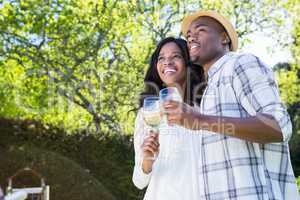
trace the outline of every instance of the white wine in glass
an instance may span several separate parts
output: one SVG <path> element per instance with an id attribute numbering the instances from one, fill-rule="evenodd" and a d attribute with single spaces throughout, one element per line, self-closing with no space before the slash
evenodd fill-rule
<path id="1" fill-rule="evenodd" d="M 154 131 L 155 133 L 159 133 L 159 128 L 158 128 L 160 124 L 161 118 L 160 112 L 160 108 L 159 97 L 154 96 L 150 96 L 145 98 L 143 104 L 143 117 L 145 122 L 150 128 L 149 132 L 150 130 Z M 151 160 L 155 160 L 157 156 L 157 154 L 154 154 L 153 157 L 144 157 Z"/>
<path id="2" fill-rule="evenodd" d="M 148 126 L 149 126 L 156 132 L 158 132 L 158 127 L 161 121 L 160 107 L 159 98 L 160 97 L 153 96 L 149 96 L 151 97 L 147 97 L 144 99 L 143 108 L 143 116 L 144 120 Z"/>

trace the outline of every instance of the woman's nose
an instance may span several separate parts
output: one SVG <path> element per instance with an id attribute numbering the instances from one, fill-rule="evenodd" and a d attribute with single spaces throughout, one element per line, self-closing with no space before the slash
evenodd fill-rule
<path id="1" fill-rule="evenodd" d="M 173 63 L 173 58 L 171 57 L 167 58 L 164 60 L 164 65 L 168 65 Z"/>

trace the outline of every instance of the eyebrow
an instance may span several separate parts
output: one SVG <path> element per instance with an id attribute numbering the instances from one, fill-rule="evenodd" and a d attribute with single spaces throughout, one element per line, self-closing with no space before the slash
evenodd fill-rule
<path id="1" fill-rule="evenodd" d="M 208 25 L 206 24 L 201 23 L 203 22 L 198 22 L 197 24 L 196 22 L 193 28 L 197 28 L 201 26 L 205 26 L 208 27 Z M 191 31 L 191 29 L 188 29 L 187 33 L 188 35 Z"/>
<path id="2" fill-rule="evenodd" d="M 207 26 L 209 25 L 202 23 L 204 22 L 197 22 L 199 23 L 195 23 L 196 28 L 197 27 L 202 26 Z"/>
<path id="3" fill-rule="evenodd" d="M 179 55 L 183 54 L 179 51 L 174 51 L 176 52 L 172 52 L 172 54 L 181 54 Z M 165 55 L 163 53 L 159 53 L 159 56 Z"/>

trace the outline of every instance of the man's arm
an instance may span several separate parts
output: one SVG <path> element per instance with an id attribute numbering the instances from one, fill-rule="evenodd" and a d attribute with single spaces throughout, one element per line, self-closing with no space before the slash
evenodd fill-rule
<path id="1" fill-rule="evenodd" d="M 280 98 L 279 90 L 274 77 L 272 70 L 262 63 L 258 57 L 250 54 L 247 54 L 240 56 L 233 69 L 233 73 L 232 86 L 237 98 L 238 102 L 249 115 L 255 118 L 254 123 L 254 130 L 261 127 L 265 129 L 261 130 L 257 130 L 256 137 L 261 138 L 260 134 L 265 135 L 269 138 L 274 138 L 276 133 L 280 133 L 281 142 L 287 142 L 291 136 L 292 132 L 292 127 L 289 115 Z M 272 140 L 269 142 L 279 142 L 276 140 Z M 249 131 L 247 128 L 246 132 Z"/>
<path id="2" fill-rule="evenodd" d="M 143 169 L 143 158 L 141 146 L 143 142 L 146 133 L 146 129 L 143 122 L 141 110 L 139 110 L 135 121 L 134 141 L 135 161 L 135 163 L 133 173 L 132 180 L 134 184 L 137 188 L 142 189 L 146 187 L 149 183 L 151 177 L 151 173 L 145 173 Z"/>
<path id="3" fill-rule="evenodd" d="M 278 89 L 273 77 L 272 71 L 262 64 L 255 56 L 249 55 L 245 55 L 240 58 L 233 70 L 233 76 L 232 85 L 238 104 L 247 112 L 249 117 L 239 118 L 235 118 L 223 116 L 210 116 L 199 114 L 187 105 L 174 102 L 169 102 L 165 104 L 165 108 L 168 115 L 169 123 L 176 123 L 192 129 L 200 129 L 212 131 L 218 133 L 229 135 L 252 142 L 264 143 L 285 142 L 290 138 L 292 131 L 291 124 L 288 113 L 281 102 Z"/>
<path id="4" fill-rule="evenodd" d="M 263 144 L 268 143 L 282 142 L 283 140 L 282 133 L 280 128 L 275 120 L 271 116 L 264 114 L 260 114 L 259 116 L 244 118 L 223 117 L 213 116 L 209 116 L 198 114 L 193 113 L 195 121 L 190 124 L 184 125 L 193 129 L 200 130 L 206 130 L 223 134 L 239 138 L 247 141 L 259 143 Z"/>
<path id="5" fill-rule="evenodd" d="M 213 116 L 203 115 L 196 112 L 191 108 L 188 105 L 170 101 L 165 104 L 165 112 L 168 114 L 167 119 L 169 124 L 178 124 L 190 129 L 195 130 L 205 130 L 222 134 L 239 138 L 247 141 L 259 143 L 269 143 L 282 142 L 283 140 L 282 133 L 280 128 L 275 120 L 270 115 L 264 114 L 260 114 L 254 117 L 243 118 L 239 118 L 219 116 Z"/>

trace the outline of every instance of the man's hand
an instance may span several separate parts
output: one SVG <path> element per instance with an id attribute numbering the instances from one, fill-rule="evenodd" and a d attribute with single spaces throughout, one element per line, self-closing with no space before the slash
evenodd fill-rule
<path id="1" fill-rule="evenodd" d="M 166 101 L 163 105 L 164 110 L 165 111 L 162 113 L 167 115 L 167 121 L 169 125 L 175 124 L 180 125 L 186 128 L 193 129 L 197 129 L 197 121 L 195 116 L 198 114 L 193 110 L 193 107 L 192 107 L 187 104 L 181 102 L 173 101 Z"/>

